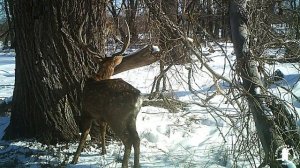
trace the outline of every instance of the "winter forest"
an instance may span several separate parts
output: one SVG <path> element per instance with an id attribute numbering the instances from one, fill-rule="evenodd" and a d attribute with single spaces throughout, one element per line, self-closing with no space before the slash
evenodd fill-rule
<path id="1" fill-rule="evenodd" d="M 300 168 L 300 0 L 102 0 L 0 0 L 0 167 L 28 167 L 109 168 L 128 167 L 155 168 L 159 167 L 178 168 Z"/>

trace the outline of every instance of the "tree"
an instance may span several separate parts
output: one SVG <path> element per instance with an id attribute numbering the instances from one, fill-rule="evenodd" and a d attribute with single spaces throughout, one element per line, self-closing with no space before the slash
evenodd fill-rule
<path id="1" fill-rule="evenodd" d="M 5 138 L 7 139 L 24 137 L 29 138 L 35 137 L 45 142 L 53 143 L 59 141 L 70 140 L 74 138 L 78 131 L 74 116 L 79 116 L 79 107 L 81 87 L 84 77 L 92 74 L 88 67 L 92 67 L 96 68 L 95 64 L 91 63 L 92 59 L 90 52 L 84 50 L 84 47 L 80 45 L 78 31 L 84 24 L 84 34 L 82 34 L 101 55 L 104 55 L 104 42 L 105 18 L 95 14 L 97 12 L 104 16 L 105 12 L 106 2 L 96 3 L 98 1 L 92 1 L 81 3 L 78 1 L 21 1 L 17 0 L 10 3 L 14 3 L 14 17 L 16 40 L 16 76 L 11 121 L 10 125 L 6 130 Z"/>
<path id="2" fill-rule="evenodd" d="M 250 18 L 246 6 L 255 4 L 255 2 L 247 4 L 247 0 L 238 0 L 234 1 L 230 1 L 230 24 L 233 43 L 237 61 L 237 72 L 242 80 L 243 91 L 248 103 L 249 112 L 252 114 L 258 137 L 262 146 L 265 155 L 264 160 L 260 167 L 264 166 L 268 164 L 271 167 L 280 167 L 280 161 L 276 160 L 277 150 L 282 146 L 287 145 L 295 149 L 299 150 L 299 135 L 292 133 L 287 133 L 296 129 L 296 121 L 293 115 L 286 108 L 280 99 L 273 95 L 269 94 L 267 89 L 263 82 L 259 72 L 259 68 L 254 54 L 250 52 L 251 48 L 250 39 L 254 37 L 250 33 L 248 26 Z"/>
<path id="3" fill-rule="evenodd" d="M 107 0 L 89 0 L 85 1 L 73 0 L 64 1 L 62 0 L 28 1 L 16 0 L 14 1 L 9 1 L 14 7 L 13 20 L 15 24 L 16 46 L 16 75 L 11 120 L 10 124 L 6 130 L 4 139 L 29 138 L 35 138 L 42 142 L 49 143 L 55 143 L 59 141 L 68 141 L 73 140 L 78 134 L 77 118 L 80 116 L 80 105 L 82 88 L 85 80 L 95 74 L 100 68 L 105 55 L 106 31 L 106 10 Z M 148 57 L 151 52 L 151 47 L 147 47 L 142 50 L 144 55 L 136 54 L 123 60 L 129 67 L 122 65 L 120 69 L 115 71 L 118 73 L 132 68 L 149 64 L 157 60 L 154 57 L 143 60 L 136 61 L 135 57 L 144 56 Z"/>
<path id="4" fill-rule="evenodd" d="M 263 147 L 266 154 L 267 161 L 268 163 L 270 158 L 273 162 L 275 159 L 275 152 L 279 145 L 274 141 L 277 144 L 272 145 L 274 138 L 273 139 L 274 135 L 272 133 L 272 126 L 268 118 L 264 115 L 264 111 L 263 100 L 259 99 L 259 94 L 262 94 L 257 90 L 261 90 L 263 86 L 259 76 L 255 61 L 252 60 L 249 50 L 248 33 L 246 24 L 247 20 L 246 11 L 246 1 L 240 2 L 236 2 L 234 1 L 230 3 L 230 22 L 232 38 L 234 45 L 235 52 L 237 57 L 237 67 L 239 75 L 243 78 L 243 86 L 246 92 L 248 103 L 249 109 L 254 118 L 256 124 L 256 128 Z M 272 165 L 277 167 L 276 163 L 272 164 Z M 273 157 L 270 156 L 274 153 Z"/>

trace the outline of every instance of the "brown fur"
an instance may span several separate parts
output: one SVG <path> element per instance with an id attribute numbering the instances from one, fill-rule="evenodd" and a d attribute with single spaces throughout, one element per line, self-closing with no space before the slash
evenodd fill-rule
<path id="1" fill-rule="evenodd" d="M 123 58 L 123 56 L 117 56 L 115 57 L 109 57 L 105 59 L 101 69 L 96 73 L 98 74 L 95 74 L 94 79 L 97 81 L 108 79 L 113 75 L 115 67 L 121 63 Z"/>

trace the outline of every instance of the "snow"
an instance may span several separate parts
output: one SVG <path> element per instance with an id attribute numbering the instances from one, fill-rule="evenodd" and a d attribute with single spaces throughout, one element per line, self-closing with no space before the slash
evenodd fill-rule
<path id="1" fill-rule="evenodd" d="M 160 48 L 157 46 L 153 45 L 152 48 L 152 53 L 156 53 L 160 52 Z"/>
<path id="2" fill-rule="evenodd" d="M 15 71 L 15 53 L 12 51 L 8 51 L 0 53 L 0 98 L 4 98 L 12 96 L 13 90 L 14 81 Z"/>
<path id="3" fill-rule="evenodd" d="M 200 68 L 193 72 L 193 80 L 191 84 L 196 91 L 196 95 L 191 93 L 187 81 L 188 69 L 197 66 L 201 66 L 199 62 L 195 59 L 195 63 L 181 66 L 177 65 L 172 67 L 167 74 L 169 78 L 168 84 L 175 92 L 172 96 L 179 100 L 194 103 L 184 107 L 180 110 L 171 112 L 166 109 L 150 106 L 142 107 L 137 119 L 137 128 L 141 141 L 141 150 L 140 161 L 141 167 L 193 167 L 228 168 L 232 166 L 233 162 L 231 154 L 231 147 L 235 140 L 234 134 L 229 123 L 225 117 L 219 117 L 223 114 L 236 116 L 236 108 L 229 104 L 225 104 L 223 95 L 217 95 L 209 101 L 209 105 L 223 110 L 212 111 L 208 108 L 199 106 L 195 104 L 213 93 L 216 89 L 213 85 L 214 82 L 209 74 Z M 59 144 L 55 146 L 49 146 L 41 144 L 33 140 L 7 141 L 0 141 L 0 142 L 0 167 L 16 167 L 21 166 L 34 168 L 44 166 L 48 167 L 53 166 L 60 166 L 73 168 L 89 167 L 93 168 L 100 167 L 121 167 L 121 163 L 124 148 L 121 142 L 117 140 L 110 142 L 107 147 L 107 155 L 100 155 L 101 150 L 97 145 L 93 144 L 86 145 L 85 149 L 81 154 L 78 164 L 75 165 L 69 164 L 77 147 L 78 141 L 66 144 Z M 129 83 L 140 90 L 145 95 L 150 93 L 153 83 L 154 77 L 159 74 L 159 67 L 158 62 L 154 64 L 124 72 L 113 77 L 114 78 L 122 78 Z M 215 71 L 229 78 L 232 78 L 231 67 L 235 60 L 232 44 L 221 44 L 224 48 L 225 54 L 216 46 L 214 46 L 215 52 L 209 53 L 207 48 L 203 48 L 203 52 L 208 54 L 209 64 Z M 13 93 L 15 61 L 14 52 L 0 53 L 0 97 L 2 99 L 11 97 Z M 279 84 L 292 88 L 294 94 L 300 95 L 300 85 L 296 82 L 299 78 L 299 73 L 297 65 L 291 64 L 282 64 L 278 65 L 269 65 L 268 70 L 280 69 L 285 75 L 285 80 Z M 4 131 L 9 123 L 9 116 L 0 116 L 0 139 L 4 135 Z M 224 90 L 228 89 L 228 84 L 218 81 L 220 88 Z M 133 149 L 129 164 L 133 167 Z M 239 167 L 247 167 L 249 164 L 241 162 Z M 297 102 L 288 96 L 284 97 L 292 102 Z M 273 86 L 272 92 L 279 92 Z M 153 50 L 160 50 L 153 46 Z M 227 59 L 223 56 L 227 54 Z"/>

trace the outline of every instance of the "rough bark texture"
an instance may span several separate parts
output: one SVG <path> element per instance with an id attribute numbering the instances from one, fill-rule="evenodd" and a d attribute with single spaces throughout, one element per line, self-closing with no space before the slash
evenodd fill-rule
<path id="1" fill-rule="evenodd" d="M 98 11 L 97 15 L 102 14 L 101 10 L 105 9 L 105 1 L 88 1 L 84 3 L 72 0 L 68 1 L 57 0 L 53 1 L 47 0 L 41 1 L 27 0 L 29 1 L 17 0 L 14 3 L 14 17 L 16 40 L 16 74 L 11 121 L 10 125 L 6 130 L 5 139 L 26 138 L 36 138 L 43 142 L 50 143 L 54 143 L 58 141 L 68 141 L 74 139 L 78 132 L 77 126 L 73 116 L 78 116 L 80 107 L 81 84 L 85 77 L 93 73 L 91 69 L 96 68 L 92 62 L 88 52 L 84 51 L 80 46 L 78 40 L 78 31 L 83 22 L 85 22 L 83 38 L 87 37 L 93 42 L 89 44 L 100 53 L 105 50 L 99 46 L 104 46 L 103 35 L 101 31 L 102 22 L 89 22 L 85 19 L 88 14 L 90 20 L 100 18 L 93 13 Z"/>

